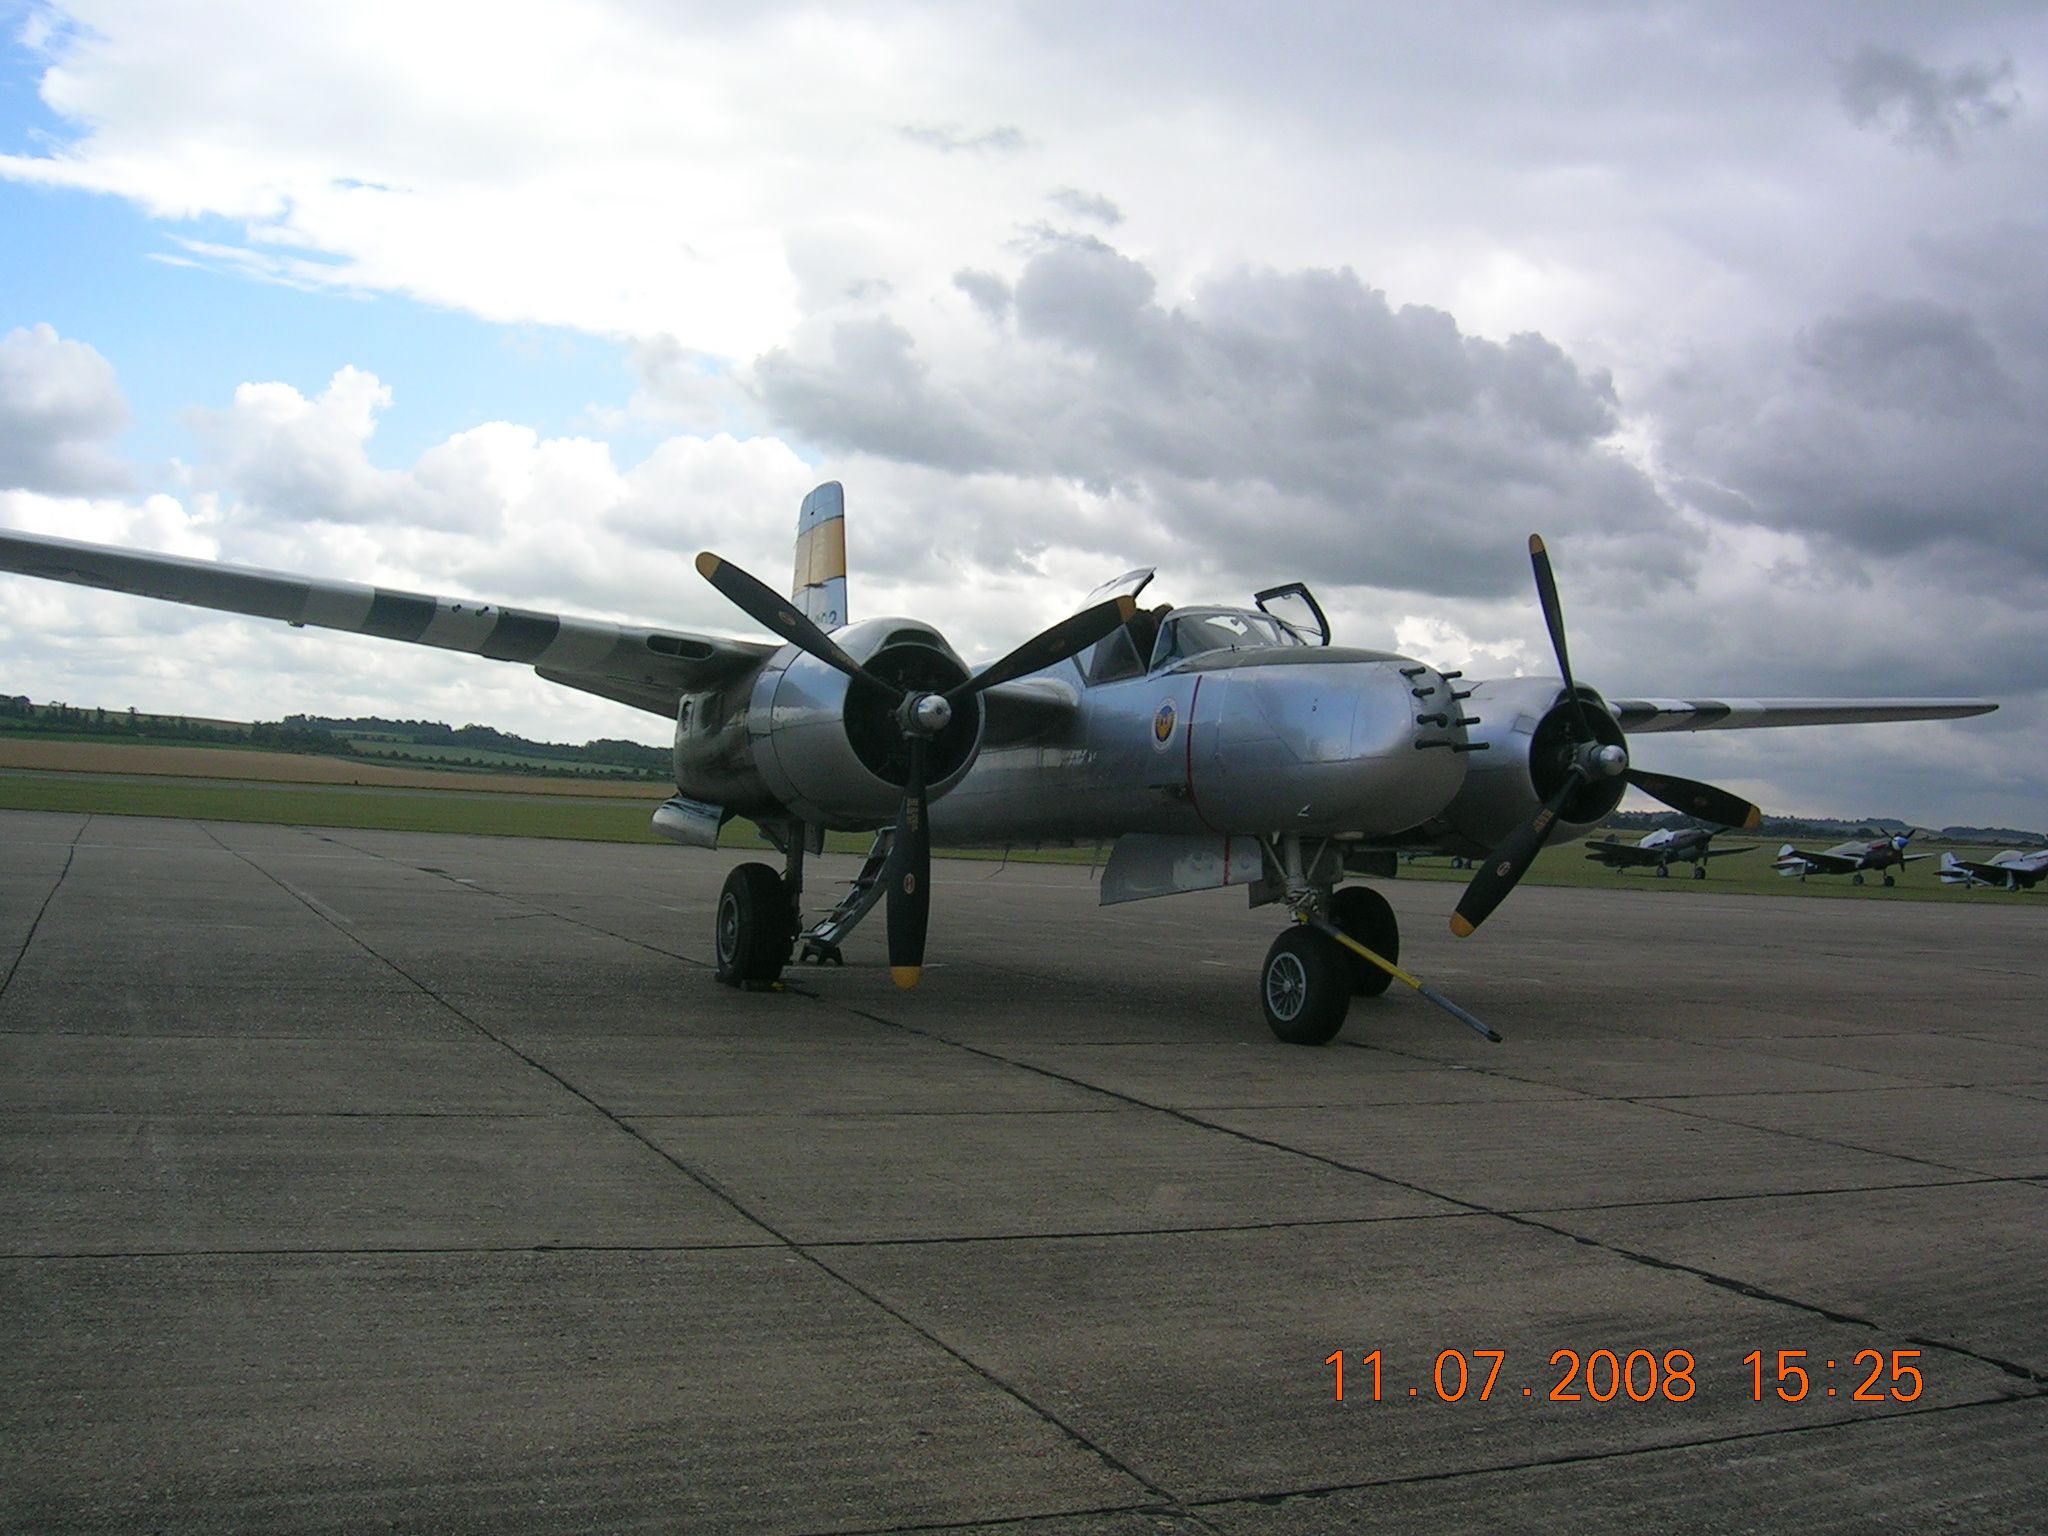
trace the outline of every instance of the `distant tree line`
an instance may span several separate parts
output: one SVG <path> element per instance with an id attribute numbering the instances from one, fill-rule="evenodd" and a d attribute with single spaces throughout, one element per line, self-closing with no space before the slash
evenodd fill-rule
<path id="1" fill-rule="evenodd" d="M 600 739 L 577 745 L 537 742 L 483 725 L 450 726 L 444 722 L 366 717 L 343 719 L 292 714 L 277 722 L 240 723 L 70 705 L 60 702 L 38 704 L 25 696 L 0 695 L 0 732 L 16 735 L 123 737 L 160 743 L 238 746 L 428 765 L 473 767 L 502 773 L 541 774 L 581 769 L 616 776 L 665 780 L 671 767 L 667 750 L 620 739 Z M 440 749 L 429 761 L 352 738 L 371 737 Z M 479 754 L 506 754 L 541 761 L 500 762 Z"/>
<path id="2" fill-rule="evenodd" d="M 453 727 L 438 721 L 385 719 L 380 717 L 333 718 L 289 715 L 284 723 L 329 731 L 394 737 L 421 745 L 468 748 L 577 764 L 610 766 L 662 774 L 670 768 L 669 750 L 620 739 L 595 739 L 580 745 L 540 742 L 478 724 Z"/>
<path id="3" fill-rule="evenodd" d="M 1763 838 L 1852 840 L 1859 837 L 1873 840 L 1914 830 L 1910 823 L 1887 817 L 1855 819 L 1764 817 L 1758 827 L 1741 834 Z M 1944 840 L 1967 843 L 2048 844 L 2048 839 L 2038 832 L 2012 828 L 1954 825 L 1936 829 L 1922 829 Z M 1606 818 L 1604 825 L 1615 830 L 1641 833 L 1661 829 L 1684 829 L 1715 826 L 1677 812 L 1618 812 Z"/>
<path id="4" fill-rule="evenodd" d="M 73 706 L 60 702 L 37 705 L 24 696 L 0 697 L 0 718 L 10 734 L 28 734 L 109 736 L 215 745 L 256 745 L 275 750 L 344 755 L 353 755 L 352 742 L 325 730 L 290 721 L 243 723 L 192 720 L 185 716 L 144 714 L 131 707 L 125 711 Z"/>

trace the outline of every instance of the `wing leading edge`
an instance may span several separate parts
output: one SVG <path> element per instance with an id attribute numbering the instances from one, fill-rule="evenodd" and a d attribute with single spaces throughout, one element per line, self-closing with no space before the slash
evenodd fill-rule
<path id="1" fill-rule="evenodd" d="M 644 628 L 535 610 L 302 576 L 0 529 L 0 570 L 160 600 L 446 649 L 532 666 L 545 679 L 673 719 L 682 693 L 704 689 L 757 663 L 778 649 L 772 644 Z"/>
<path id="2" fill-rule="evenodd" d="M 1624 731 L 1631 735 L 1662 732 L 1761 728 L 1962 718 L 1993 712 L 1998 704 L 1984 699 L 1873 698 L 1861 699 L 1787 698 L 1783 699 L 1612 699 L 1607 705 Z"/>

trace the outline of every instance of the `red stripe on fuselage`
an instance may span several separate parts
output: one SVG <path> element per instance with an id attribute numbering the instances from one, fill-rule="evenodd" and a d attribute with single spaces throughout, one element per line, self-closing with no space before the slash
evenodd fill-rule
<path id="1" fill-rule="evenodd" d="M 1185 780 L 1189 803 L 1201 824 L 1213 832 L 1217 830 L 1201 811 L 1194 786 L 1194 756 L 1193 745 L 1194 729 L 1202 677 L 1198 674 L 1195 679 L 1185 730 Z"/>

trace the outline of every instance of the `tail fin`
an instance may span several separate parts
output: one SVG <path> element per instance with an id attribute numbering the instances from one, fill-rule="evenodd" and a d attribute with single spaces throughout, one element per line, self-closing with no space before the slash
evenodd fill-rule
<path id="1" fill-rule="evenodd" d="M 791 599 L 798 610 L 827 633 L 848 623 L 843 489 L 838 482 L 828 482 L 813 489 L 802 501 L 798 520 Z"/>

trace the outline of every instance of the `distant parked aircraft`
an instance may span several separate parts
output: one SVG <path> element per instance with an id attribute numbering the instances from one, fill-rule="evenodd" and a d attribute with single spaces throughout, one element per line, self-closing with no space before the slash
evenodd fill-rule
<path id="1" fill-rule="evenodd" d="M 1635 844 L 1622 843 L 1612 834 L 1602 841 L 1587 843 L 1587 858 L 1619 871 L 1634 867 L 1653 866 L 1658 877 L 1667 877 L 1672 862 L 1691 862 L 1695 880 L 1706 877 L 1704 861 L 1712 857 L 1754 851 L 1755 844 L 1713 850 L 1709 845 L 1721 829 L 1696 829 L 1661 829 L 1651 832 Z"/>
<path id="2" fill-rule="evenodd" d="M 2048 849 L 2024 854 L 2017 850 L 2005 850 L 1986 862 L 1958 860 L 1953 853 L 1943 853 L 1937 876 L 1945 883 L 1965 886 L 1988 885 L 2011 891 L 2031 889 L 2048 875 Z"/>
<path id="3" fill-rule="evenodd" d="M 1836 875 L 1849 874 L 1854 885 L 1864 885 L 1864 871 L 1881 871 L 1883 886 L 1892 887 L 1896 881 L 1888 869 L 1933 855 L 1905 851 L 1915 833 L 1910 830 L 1895 837 L 1868 842 L 1850 841 L 1820 852 L 1808 852 L 1787 844 L 1782 847 L 1772 867 L 1782 876 L 1795 877 L 1803 881 L 1808 874 Z"/>

